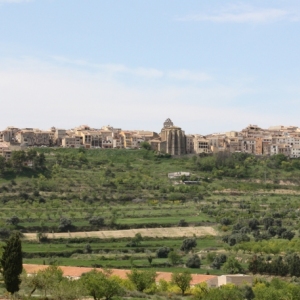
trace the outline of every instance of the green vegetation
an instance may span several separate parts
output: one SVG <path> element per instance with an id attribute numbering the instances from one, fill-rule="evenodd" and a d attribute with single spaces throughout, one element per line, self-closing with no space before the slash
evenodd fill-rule
<path id="1" fill-rule="evenodd" d="M 3 276 L 5 286 L 7 291 L 13 295 L 14 293 L 19 291 L 19 286 L 21 282 L 19 277 L 22 272 L 23 267 L 22 262 L 22 251 L 20 238 L 18 233 L 14 233 L 6 242 L 5 246 L 3 246 L 3 251 L 2 256 L 0 260 L 1 268 L 1 272 Z"/>
<path id="2" fill-rule="evenodd" d="M 257 157 L 242 153 L 173 158 L 169 156 L 155 153 L 146 144 L 139 150 L 114 149 L 96 150 L 47 148 L 31 149 L 27 152 L 15 152 L 9 161 L 0 160 L 0 239 L 5 240 L 15 231 L 36 234 L 36 240 L 23 239 L 23 259 L 25 263 L 31 263 L 135 269 L 168 271 L 180 273 L 188 266 L 193 273 L 208 274 L 218 274 L 243 272 L 265 275 L 282 275 L 290 279 L 299 276 L 297 269 L 300 252 L 299 226 L 300 216 L 300 159 L 289 159 L 282 155 L 267 157 Z M 122 235 L 114 237 L 90 237 L 87 231 L 136 229 L 131 238 Z M 201 230 L 202 226 L 210 226 L 217 231 L 217 235 L 195 236 L 180 234 L 181 228 L 197 227 Z M 138 233 L 139 228 L 148 229 L 150 233 L 152 228 L 178 229 L 178 237 L 164 236 L 157 237 Z M 191 185 L 182 183 L 188 178 L 169 179 L 167 173 L 181 171 L 191 172 L 190 180 L 199 183 Z M 66 238 L 56 238 L 57 232 L 66 232 Z M 75 232 L 81 232 L 82 236 L 76 236 Z M 219 293 L 228 293 L 220 289 Z M 63 282 L 61 288 L 67 283 Z"/>

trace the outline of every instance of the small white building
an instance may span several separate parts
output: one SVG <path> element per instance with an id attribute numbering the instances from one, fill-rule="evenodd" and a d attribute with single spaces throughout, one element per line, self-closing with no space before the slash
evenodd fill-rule
<path id="1" fill-rule="evenodd" d="M 172 173 L 168 173 L 168 178 L 171 179 L 178 178 L 182 176 L 190 177 L 190 172 L 176 172 Z"/>
<path id="2" fill-rule="evenodd" d="M 253 281 L 253 276 L 249 275 L 239 274 L 229 274 L 231 275 L 226 275 L 218 276 L 218 287 L 228 284 L 233 284 L 239 286 L 241 286 L 247 284 L 252 285 Z"/>

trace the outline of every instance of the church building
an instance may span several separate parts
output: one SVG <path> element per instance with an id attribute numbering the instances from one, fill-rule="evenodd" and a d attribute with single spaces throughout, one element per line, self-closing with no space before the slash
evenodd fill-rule
<path id="1" fill-rule="evenodd" d="M 160 134 L 160 142 L 158 146 L 158 150 L 163 153 L 167 153 L 173 155 L 182 155 L 186 154 L 186 138 L 185 133 L 180 127 L 174 126 L 173 122 L 168 118 L 164 123 L 163 127 Z"/>

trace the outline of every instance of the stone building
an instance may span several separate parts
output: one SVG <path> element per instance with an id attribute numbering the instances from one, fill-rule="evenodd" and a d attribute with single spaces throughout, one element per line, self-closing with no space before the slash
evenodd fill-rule
<path id="1" fill-rule="evenodd" d="M 164 122 L 164 126 L 161 131 L 160 136 L 161 140 L 159 149 L 160 147 L 160 152 L 167 153 L 173 155 L 181 155 L 186 154 L 186 138 L 185 133 L 180 127 L 174 126 L 173 122 L 169 119 L 168 119 Z"/>

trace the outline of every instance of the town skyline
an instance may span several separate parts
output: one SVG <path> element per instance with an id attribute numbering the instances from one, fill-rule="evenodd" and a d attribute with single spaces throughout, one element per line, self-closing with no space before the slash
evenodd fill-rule
<path id="1" fill-rule="evenodd" d="M 104 127 L 110 126 L 114 128 L 120 128 L 126 131 L 138 131 L 142 130 L 147 131 L 160 132 L 163 119 L 156 125 L 157 130 L 153 130 L 153 128 L 146 128 L 142 126 L 134 128 L 135 127 L 129 128 L 122 126 L 114 126 L 113 122 L 106 124 L 107 125 L 102 124 L 98 126 L 92 126 L 88 123 L 85 124 L 81 123 L 80 125 L 76 124 L 73 126 L 66 126 L 62 127 L 53 125 L 48 127 L 22 126 L 15 126 L 15 124 L 5 125 L 7 126 L 0 127 L 0 131 L 9 128 L 17 128 L 21 130 L 24 129 L 37 129 L 43 131 L 48 131 L 52 128 L 60 129 L 71 130 L 78 128 L 81 126 L 86 126 L 94 130 L 100 130 Z M 204 136 L 214 134 L 220 134 L 232 131 L 236 131 L 236 132 L 240 131 L 248 126 L 254 125 L 267 130 L 273 127 L 300 127 L 295 124 L 286 124 L 282 123 L 274 124 L 270 124 L 266 126 L 260 126 L 260 124 L 255 124 L 250 122 L 246 123 L 242 127 L 238 128 L 232 128 L 221 130 L 205 132 L 187 131 L 180 123 L 175 120 L 174 124 L 182 129 L 187 135 L 191 134 L 198 134 Z M 169 118 L 172 120 L 174 118 Z"/>
<path id="2" fill-rule="evenodd" d="M 9 160 L 13 151 L 22 149 L 23 150 L 29 147 L 54 147 L 96 149 L 139 149 L 144 148 L 153 150 L 157 153 L 178 156 L 189 154 L 216 154 L 220 152 L 234 153 L 239 152 L 261 156 L 270 156 L 278 154 L 282 154 L 291 158 L 296 158 L 300 157 L 300 128 L 296 126 L 272 126 L 266 129 L 251 124 L 239 131 L 232 131 L 213 133 L 206 135 L 196 134 L 186 134 L 183 128 L 176 126 L 170 118 L 166 118 L 159 133 L 158 132 L 143 130 L 128 130 L 107 125 L 100 128 L 92 128 L 87 125 L 83 125 L 70 129 L 64 129 L 53 127 L 46 131 L 41 130 L 37 128 L 25 128 L 21 129 L 13 127 L 8 127 L 4 130 L 0 131 L 0 154 Z"/>

